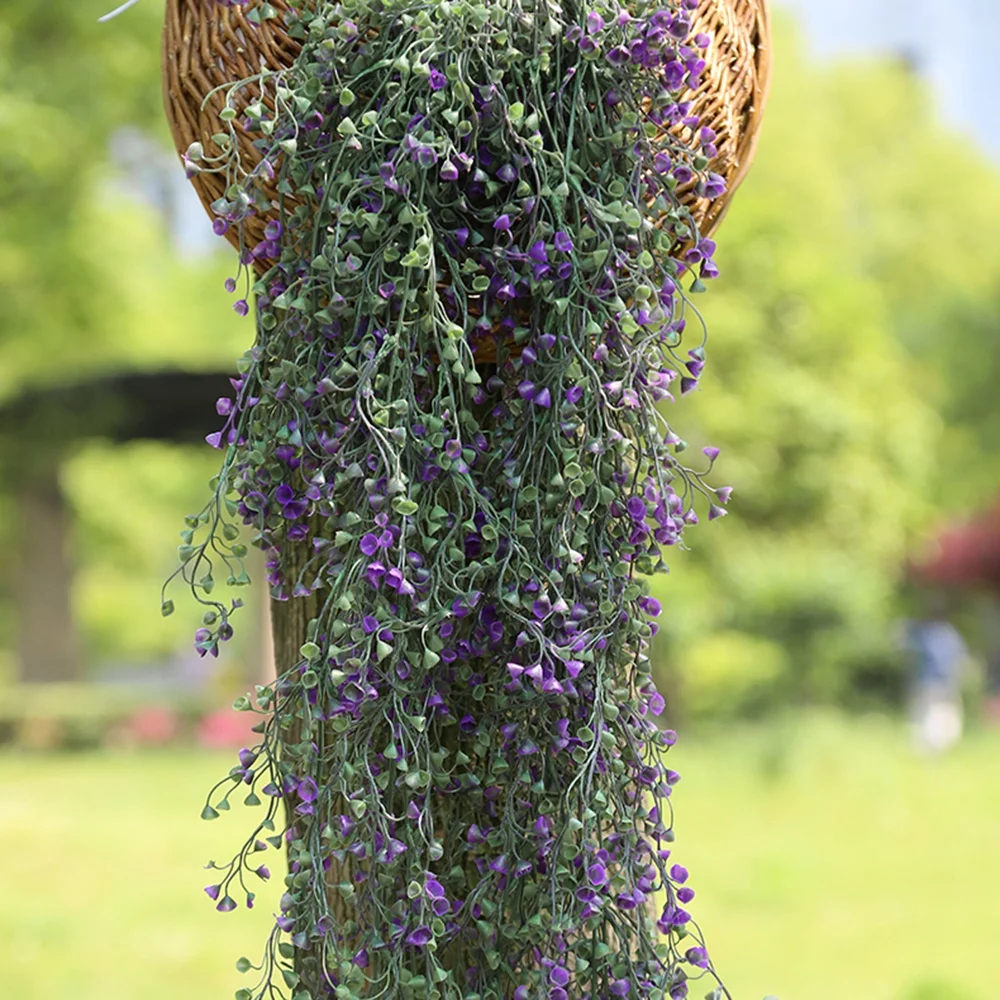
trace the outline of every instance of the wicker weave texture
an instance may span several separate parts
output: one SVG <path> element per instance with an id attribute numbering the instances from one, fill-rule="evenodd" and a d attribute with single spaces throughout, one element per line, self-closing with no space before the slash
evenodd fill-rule
<path id="1" fill-rule="evenodd" d="M 167 116 L 179 154 L 197 140 L 211 156 L 219 152 L 209 137 L 226 129 L 218 116 L 225 102 L 226 85 L 259 73 L 262 69 L 279 70 L 290 65 L 301 47 L 287 35 L 278 18 L 256 26 L 246 20 L 243 7 L 224 7 L 215 0 L 166 0 L 166 18 L 163 39 L 163 86 Z M 710 168 L 727 180 L 727 194 L 709 204 L 689 191 L 684 196 L 705 236 L 714 231 L 750 165 L 755 148 L 770 75 L 769 25 L 766 0 L 703 0 L 694 17 L 694 31 L 707 33 L 712 41 L 704 56 L 708 64 L 701 89 L 694 96 L 692 112 L 717 133 L 718 155 Z M 211 204 L 224 195 L 225 182 L 220 174 L 200 173 L 192 179 L 200 198 L 211 215 Z M 246 239 L 251 246 L 260 240 L 269 216 L 262 214 L 248 219 Z M 244 163 L 250 165 L 260 160 L 249 136 L 237 129 Z M 259 90 L 249 84 L 232 102 L 238 111 L 259 98 Z M 233 226 L 226 236 L 237 246 L 240 236 Z M 270 0 L 279 13 L 288 9 L 284 0 Z"/>

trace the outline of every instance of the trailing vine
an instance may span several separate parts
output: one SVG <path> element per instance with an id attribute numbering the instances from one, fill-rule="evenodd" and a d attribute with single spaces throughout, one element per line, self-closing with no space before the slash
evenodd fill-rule
<path id="1" fill-rule="evenodd" d="M 260 745 L 247 749 L 205 805 L 210 819 L 241 786 L 265 818 L 207 892 L 226 911 L 270 873 L 256 859 L 270 847 L 287 850 L 290 873 L 257 981 L 238 997 L 543 999 L 685 998 L 694 980 L 713 998 L 726 997 L 689 910 L 688 872 L 672 858 L 674 772 L 663 761 L 676 736 L 655 723 L 664 703 L 651 678 L 648 648 L 661 610 L 643 576 L 666 571 L 661 548 L 679 544 L 687 526 L 723 515 L 729 491 L 705 483 L 717 449 L 688 465 L 668 407 L 697 385 L 705 363 L 704 326 L 692 299 L 718 271 L 681 192 L 717 199 L 725 184 L 708 170 L 716 136 L 690 115 L 709 39 L 689 36 L 696 0 L 589 4 L 548 0 L 301 0 L 282 15 L 267 3 L 252 6 L 257 20 L 281 16 L 302 50 L 288 70 L 234 82 L 227 90 L 226 131 L 187 150 L 188 171 L 224 174 L 228 195 L 214 205 L 220 235 L 260 212 L 270 216 L 262 242 L 243 246 L 235 309 L 256 315 L 257 341 L 244 357 L 212 442 L 225 453 L 213 504 L 186 526 L 180 571 L 208 608 L 195 645 L 211 655 L 232 635 L 232 607 L 210 597 L 221 560 L 231 583 L 246 583 L 240 521 L 268 555 L 268 581 L 276 600 L 305 602 L 309 620 L 298 660 L 237 706 L 259 714 Z M 257 158 L 239 155 L 242 134 L 253 136 Z M 280 197 L 271 205 L 264 184 L 274 180 Z"/>

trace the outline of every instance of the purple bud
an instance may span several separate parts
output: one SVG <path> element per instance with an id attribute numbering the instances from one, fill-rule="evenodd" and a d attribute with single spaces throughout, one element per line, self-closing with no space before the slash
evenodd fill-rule
<path id="1" fill-rule="evenodd" d="M 406 943 L 415 947 L 423 948 L 433 939 L 433 935 L 429 927 L 422 925 L 410 933 L 406 939 Z"/>
<path id="2" fill-rule="evenodd" d="M 596 886 L 603 886 L 607 881 L 607 872 L 604 866 L 598 862 L 590 866 L 587 871 L 588 877 L 591 883 Z"/>
<path id="3" fill-rule="evenodd" d="M 546 245 L 544 241 L 537 241 L 529 248 L 528 255 L 531 260 L 537 263 L 546 263 L 548 260 Z"/>

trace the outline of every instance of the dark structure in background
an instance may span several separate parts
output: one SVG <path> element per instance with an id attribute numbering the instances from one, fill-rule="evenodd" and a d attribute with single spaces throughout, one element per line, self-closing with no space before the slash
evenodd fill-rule
<path id="1" fill-rule="evenodd" d="M 197 373 L 166 371 L 153 373 L 122 372 L 74 384 L 30 391 L 0 407 L 0 457 L 4 482 L 16 504 L 17 553 L 10 565 L 16 618 L 19 680 L 30 683 L 78 681 L 82 675 L 82 649 L 71 608 L 73 568 L 68 546 L 73 516 L 59 487 L 60 464 L 82 441 L 100 438 L 122 443 L 143 440 L 204 446 L 205 436 L 219 427 L 214 405 L 217 398 L 232 392 L 228 373 Z"/>

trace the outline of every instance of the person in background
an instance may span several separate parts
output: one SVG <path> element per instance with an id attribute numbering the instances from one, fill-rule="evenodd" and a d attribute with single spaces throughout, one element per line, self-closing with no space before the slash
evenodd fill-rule
<path id="1" fill-rule="evenodd" d="M 905 626 L 905 647 L 910 659 L 911 677 L 910 700 L 910 719 L 916 745 L 925 752 L 940 753 L 952 747 L 961 738 L 963 727 L 961 687 L 964 672 L 969 659 L 968 649 L 960 634 L 948 620 L 942 602 L 936 601 L 925 618 L 908 621 Z"/>

